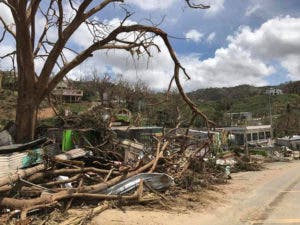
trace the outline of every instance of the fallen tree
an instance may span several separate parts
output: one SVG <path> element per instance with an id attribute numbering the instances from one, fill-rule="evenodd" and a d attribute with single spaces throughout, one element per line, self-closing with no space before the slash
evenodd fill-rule
<path id="1" fill-rule="evenodd" d="M 98 183 L 93 185 L 77 187 L 78 188 L 71 188 L 59 191 L 55 193 L 51 193 L 41 196 L 37 198 L 25 199 L 20 199 L 5 197 L 0 197 L 0 206 L 5 207 L 12 209 L 19 209 L 27 211 L 30 209 L 37 208 L 49 207 L 49 205 L 55 205 L 59 200 L 73 198 L 87 198 L 103 200 L 104 199 L 110 200 L 115 199 L 121 199 L 124 197 L 119 196 L 100 194 L 92 194 L 95 193 L 100 193 L 107 188 L 116 184 L 122 180 L 126 179 L 145 171 L 153 166 L 163 155 L 163 153 L 167 146 L 167 143 L 163 148 L 156 150 L 159 152 L 156 156 L 156 158 L 150 161 L 150 162 L 134 171 L 121 175 L 115 177 L 107 181 Z M 81 169 L 71 169 L 59 170 L 51 174 L 60 174 L 59 172 L 65 173 L 66 172 L 80 172 L 94 171 L 98 172 L 98 169 L 94 168 L 95 169 L 87 168 Z M 30 173 L 27 173 L 28 176 L 32 174 L 34 170 L 35 171 L 39 171 L 44 168 L 44 165 L 39 165 L 39 166 L 31 168 Z M 7 184 L 8 182 L 5 183 L 6 179 L 3 179 L 2 184 Z M 41 177 L 42 173 L 40 173 L 37 177 Z M 24 178 L 26 173 L 22 173 Z M 103 173 L 103 169 L 99 171 Z M 0 190 L 3 189 L 0 185 Z M 108 173 L 110 171 L 105 171 Z M 127 199 L 126 197 L 123 199 Z M 17 181 L 17 179 L 14 180 Z"/>

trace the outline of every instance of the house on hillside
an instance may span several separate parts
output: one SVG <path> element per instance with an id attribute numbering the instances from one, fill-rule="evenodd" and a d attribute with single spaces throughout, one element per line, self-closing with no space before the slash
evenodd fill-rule
<path id="1" fill-rule="evenodd" d="M 61 81 L 52 92 L 53 95 L 61 99 L 62 101 L 72 103 L 76 103 L 80 102 L 83 96 L 83 91 L 81 90 L 72 88 L 70 84 L 64 81 Z"/>
<path id="2" fill-rule="evenodd" d="M 271 88 L 265 91 L 267 92 L 264 92 L 268 95 L 279 95 L 283 94 L 282 90 L 277 88 Z"/>

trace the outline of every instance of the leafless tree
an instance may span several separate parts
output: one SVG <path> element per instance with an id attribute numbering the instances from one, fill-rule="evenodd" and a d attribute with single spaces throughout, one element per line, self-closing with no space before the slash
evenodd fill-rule
<path id="1" fill-rule="evenodd" d="M 151 55 L 150 49 L 154 48 L 160 51 L 160 46 L 155 44 L 154 38 L 161 38 L 169 53 L 174 63 L 174 74 L 171 82 L 175 82 L 184 100 L 195 113 L 201 115 L 209 124 L 210 122 L 205 115 L 201 113 L 189 98 L 185 94 L 179 80 L 179 72 L 182 71 L 189 78 L 184 68 L 179 61 L 168 39 L 168 34 L 156 26 L 150 26 L 139 24 L 128 25 L 126 22 L 131 15 L 131 13 L 125 9 L 126 14 L 123 19 L 117 27 L 110 27 L 102 21 L 96 20 L 96 15 L 112 4 L 122 4 L 127 0 L 84 0 L 80 1 L 70 0 L 51 0 L 47 1 L 35 0 L 0 0 L 0 4 L 3 4 L 10 9 L 14 22 L 10 25 L 0 14 L 0 23 L 2 26 L 0 37 L 0 41 L 3 41 L 6 37 L 13 38 L 15 42 L 15 50 L 11 52 L 1 56 L 1 60 L 6 57 L 11 57 L 16 64 L 16 68 L 18 76 L 18 94 L 16 114 L 17 136 L 17 142 L 22 142 L 30 140 L 34 137 L 37 110 L 41 102 L 70 71 L 90 57 L 92 57 L 95 51 L 116 49 L 128 51 L 129 53 L 138 55 L 142 54 Z M 70 40 L 72 36 L 82 25 L 88 26 L 90 32 L 93 36 L 93 42 L 87 48 L 80 52 L 77 52 L 70 47 Z M 188 0 L 184 1 L 189 7 L 203 9 L 208 7 Z M 38 27 L 36 23 L 38 15 L 43 15 L 45 23 L 41 31 L 37 29 Z M 43 60 L 42 70 L 38 73 L 36 72 L 35 63 L 36 59 Z M 71 60 L 66 55 L 67 51 L 75 55 Z M 67 8 L 71 9 L 72 15 L 68 16 Z M 50 34 L 55 36 L 57 38 L 50 38 Z"/>

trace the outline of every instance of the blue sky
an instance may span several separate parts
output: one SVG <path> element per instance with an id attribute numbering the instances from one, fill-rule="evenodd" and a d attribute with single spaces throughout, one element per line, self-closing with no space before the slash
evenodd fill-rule
<path id="1" fill-rule="evenodd" d="M 291 36 L 300 37 L 300 23 L 299 19 L 300 15 L 300 0 L 289 0 L 285 1 L 277 0 L 210 0 L 197 1 L 211 5 L 211 9 L 203 10 L 197 10 L 188 8 L 184 2 L 179 0 L 166 0 L 164 4 L 160 4 L 159 1 L 146 1 L 131 0 L 127 6 L 134 14 L 130 19 L 137 22 L 148 23 L 143 18 L 151 18 L 153 22 L 158 22 L 164 16 L 164 20 L 160 27 L 168 33 L 176 53 L 181 57 L 183 62 L 189 61 L 195 61 L 194 66 L 200 69 L 204 66 L 203 73 L 209 73 L 208 78 L 200 73 L 194 75 L 195 68 L 190 70 L 193 79 L 185 84 L 187 90 L 192 90 L 200 88 L 211 87 L 232 86 L 245 83 L 256 85 L 275 85 L 287 81 L 300 79 L 299 53 L 289 52 L 283 49 L 289 48 L 289 42 L 286 37 L 279 37 L 285 24 L 290 24 L 288 32 L 291 32 Z M 266 36 L 252 43 L 243 41 L 244 36 L 234 44 L 243 50 L 237 51 L 228 47 L 235 41 L 229 41 L 228 36 L 239 38 L 244 32 L 245 27 L 249 29 L 254 39 L 256 35 Z M 123 11 L 116 7 L 111 7 L 102 17 L 107 19 L 122 18 Z M 249 60 L 249 63 L 230 62 L 230 55 L 238 56 L 249 53 L 251 56 L 244 56 L 246 61 Z M 150 85 L 155 83 L 144 74 L 150 72 L 152 68 L 147 71 L 143 69 L 138 71 L 134 77 L 138 77 L 146 80 Z M 267 46 L 265 50 L 254 49 L 257 47 L 264 48 L 264 42 L 274 42 L 274 46 Z M 166 84 L 166 80 L 162 80 L 161 85 L 152 85 L 157 89 L 163 88 Z M 221 48 L 225 51 L 224 55 L 216 58 L 216 52 L 219 53 Z M 280 48 L 281 52 L 274 54 L 272 48 Z M 157 77 L 162 77 L 162 74 L 156 71 Z M 208 65 L 209 63 L 216 64 L 215 68 Z M 298 40 L 295 45 L 300 47 L 300 43 Z M 268 25 L 265 29 L 263 27 L 264 23 Z M 228 72 L 222 71 L 222 65 L 225 70 Z M 188 69 L 193 66 L 188 64 Z M 291 60 L 292 65 L 288 65 Z M 268 35 L 271 33 L 275 35 Z"/>
<path id="2" fill-rule="evenodd" d="M 241 84 L 249 84 L 258 86 L 267 85 L 275 85 L 287 81 L 300 79 L 300 0 L 193 0 L 210 5 L 210 10 L 189 9 L 183 0 L 125 0 L 125 7 L 134 13 L 129 19 L 129 23 L 135 23 L 150 24 L 146 19 L 151 19 L 155 24 L 164 17 L 163 22 L 158 26 L 168 33 L 172 44 L 182 64 L 187 70 L 192 79 L 188 81 L 183 81 L 185 89 L 189 91 L 200 88 L 233 86 Z M 161 90 L 166 88 L 172 75 L 173 65 L 165 48 L 161 45 L 162 53 L 153 52 L 153 57 L 134 60 L 127 53 L 115 51 L 108 53 L 99 52 L 86 62 L 72 71 L 68 76 L 75 78 L 84 76 L 93 70 L 97 70 L 100 75 L 109 69 L 109 73 L 122 73 L 126 79 L 133 82 L 140 79 L 147 83 L 150 87 L 156 90 Z M 117 3 L 108 7 L 102 12 L 96 15 L 97 19 L 116 26 L 123 17 L 125 13 Z M 82 28 L 74 34 L 69 45 L 78 50 L 83 49 L 88 46 L 91 39 L 86 29 Z M 2 51 L 13 46 L 10 39 L 0 46 Z M 37 72 L 42 66 L 42 62 L 36 62 Z M 162 41 L 157 38 L 157 44 L 163 45 Z M 6 14 L 0 10 L 0 16 Z"/>

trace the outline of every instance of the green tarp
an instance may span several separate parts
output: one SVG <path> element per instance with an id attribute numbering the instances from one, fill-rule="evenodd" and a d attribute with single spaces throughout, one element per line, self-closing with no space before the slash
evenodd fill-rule
<path id="1" fill-rule="evenodd" d="M 73 136 L 72 138 L 73 134 L 73 131 L 71 130 L 64 130 L 63 133 L 62 149 L 63 152 L 65 152 L 69 150 L 74 149 Z"/>

